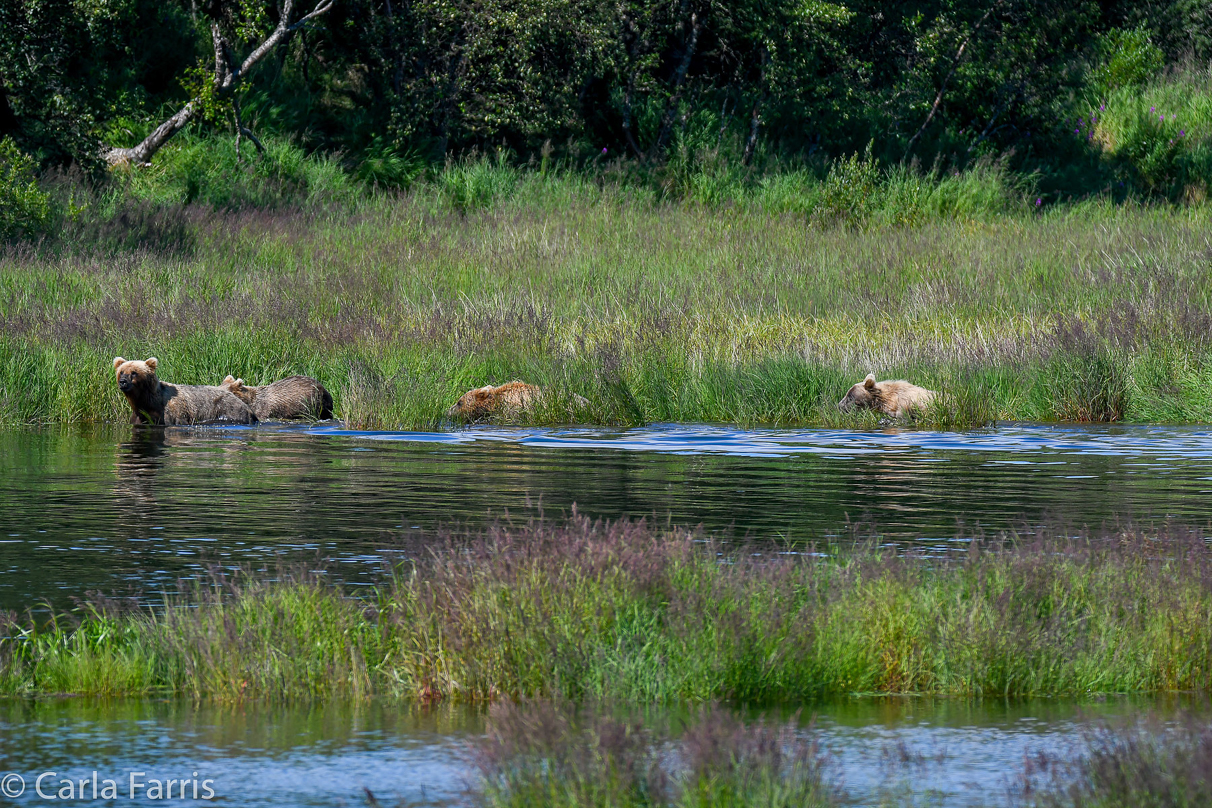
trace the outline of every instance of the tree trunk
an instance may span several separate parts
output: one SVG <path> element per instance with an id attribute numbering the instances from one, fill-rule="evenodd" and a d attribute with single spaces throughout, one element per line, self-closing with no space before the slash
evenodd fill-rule
<path id="1" fill-rule="evenodd" d="M 150 165 L 151 156 L 174 135 L 194 118 L 198 111 L 197 98 L 189 102 L 179 111 L 161 124 L 138 145 L 131 148 L 111 148 L 102 152 L 103 159 L 111 166 L 124 164 L 142 166 Z"/>
<path id="2" fill-rule="evenodd" d="M 682 59 L 674 74 L 673 92 L 667 102 L 660 129 L 658 135 L 649 152 L 647 159 L 651 160 L 660 155 L 670 134 L 677 109 L 683 93 L 685 77 L 695 54 L 698 38 L 702 24 L 696 12 L 690 16 L 691 30 Z"/>

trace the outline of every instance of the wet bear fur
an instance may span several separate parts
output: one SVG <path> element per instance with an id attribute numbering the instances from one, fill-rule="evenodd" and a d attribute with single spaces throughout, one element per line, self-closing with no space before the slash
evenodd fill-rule
<path id="1" fill-rule="evenodd" d="M 857 409 L 872 409 L 891 417 L 900 418 L 919 412 L 928 407 L 935 397 L 935 392 L 902 380 L 890 380 L 877 382 L 873 374 L 868 374 L 863 381 L 853 386 L 839 403 L 839 408 L 843 411 L 851 411 Z"/>
<path id="2" fill-rule="evenodd" d="M 299 375 L 293 376 L 262 386 L 250 386 L 228 374 L 220 385 L 247 404 L 260 420 L 285 420 L 290 419 L 325 420 L 333 417 L 333 399 L 328 390 L 314 378 Z"/>
<path id="3" fill-rule="evenodd" d="M 257 422 L 257 416 L 244 402 L 220 386 L 176 385 L 160 381 L 156 374 L 158 361 L 154 356 L 142 361 L 116 357 L 113 361 L 118 387 L 132 408 L 131 424 L 168 425 L 192 425 L 218 422 L 248 424 Z"/>

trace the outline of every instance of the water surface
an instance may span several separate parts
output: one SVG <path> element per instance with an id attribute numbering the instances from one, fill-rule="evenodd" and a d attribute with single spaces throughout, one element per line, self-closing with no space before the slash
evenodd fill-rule
<path id="1" fill-rule="evenodd" d="M 215 803 L 260 808 L 291 806 L 364 806 L 367 788 L 385 805 L 446 806 L 462 803 L 476 781 L 468 744 L 484 731 L 484 715 L 476 708 L 447 706 L 428 709 L 378 702 L 286 708 L 254 703 L 231 708 L 176 701 L 55 699 L 34 701 L 0 701 L 0 773 L 18 773 L 29 786 L 17 805 L 45 804 L 32 788 L 39 773 L 55 772 L 43 785 L 66 779 L 110 779 L 128 788 L 130 772 L 140 772 L 139 781 L 178 779 L 212 780 Z M 805 732 L 814 732 L 830 758 L 828 776 L 860 805 L 879 805 L 882 794 L 907 792 L 946 807 L 1005 805 L 1027 754 L 1039 751 L 1068 753 L 1091 722 L 1124 721 L 1145 708 L 1164 718 L 1184 709 L 1207 710 L 1206 705 L 1178 697 L 1155 699 L 1119 697 L 1104 701 L 886 698 L 840 700 L 796 710 Z M 642 717 L 646 726 L 679 728 L 692 716 L 684 710 L 651 708 Z M 922 758 L 906 766 L 901 750 Z M 785 720 L 795 713 L 785 709 L 770 716 Z M 177 800 L 167 805 L 201 804 Z"/>
<path id="2" fill-rule="evenodd" d="M 1008 425 L 972 432 L 735 429 L 711 426 L 658 425 L 639 429 L 474 429 L 449 433 L 359 432 L 325 426 L 135 429 L 128 427 L 0 429 L 0 608 L 24 608 L 43 599 L 59 604 L 87 590 L 137 592 L 148 599 L 213 565 L 261 564 L 282 557 L 321 561 L 352 582 L 363 581 L 384 562 L 400 533 L 456 522 L 475 525 L 492 518 L 560 517 L 573 507 L 595 517 L 653 517 L 761 541 L 802 542 L 845 541 L 874 529 L 885 540 L 945 549 L 981 533 L 1026 529 L 1059 520 L 1075 530 L 1131 521 L 1179 520 L 1202 528 L 1212 521 L 1212 430 L 1186 427 Z"/>

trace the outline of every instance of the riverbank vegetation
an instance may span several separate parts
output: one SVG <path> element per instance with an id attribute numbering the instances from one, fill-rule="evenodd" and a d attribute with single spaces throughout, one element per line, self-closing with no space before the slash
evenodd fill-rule
<path id="1" fill-rule="evenodd" d="M 0 421 L 121 421 L 128 415 L 112 378 L 112 356 L 159 357 L 162 378 L 177 383 L 216 383 L 229 373 L 258 384 L 297 372 L 319 378 L 334 394 L 338 418 L 357 428 L 434 428 L 459 395 L 472 387 L 520 379 L 557 391 L 526 422 L 628 424 L 677 421 L 874 426 L 874 417 L 839 415 L 835 403 L 870 371 L 942 391 L 941 405 L 917 424 L 936 427 L 981 425 L 991 420 L 1212 422 L 1212 277 L 1208 273 L 1210 209 L 1174 209 L 1093 202 L 1037 213 L 996 216 L 987 200 L 1005 198 L 998 168 L 916 184 L 896 174 L 880 175 L 889 220 L 930 209 L 914 227 L 810 225 L 811 208 L 795 209 L 818 185 L 773 182 L 730 206 L 666 205 L 621 187 L 602 187 L 574 174 L 541 175 L 483 161 L 452 166 L 439 182 L 399 197 L 377 197 L 352 206 L 227 211 L 125 199 L 104 216 L 66 223 L 59 237 L 69 248 L 19 244 L 0 254 Z M 588 408 L 567 407 L 574 393 L 590 400 Z M 251 183 L 249 193 L 269 193 L 273 184 Z M 339 172 L 306 180 L 341 182 Z"/>
<path id="2" fill-rule="evenodd" d="M 1212 552 L 1201 535 L 1176 527 L 1119 530 L 1077 539 L 1042 535 L 1026 542 L 976 544 L 952 559 L 868 550 L 794 554 L 739 545 L 639 522 L 596 523 L 576 517 L 560 524 L 499 525 L 480 534 L 453 533 L 424 539 L 377 589 L 354 597 L 315 575 L 223 576 L 185 589 L 162 608 L 129 608 L 99 599 L 50 619 L 7 615 L 0 647 L 0 694 L 171 694 L 222 700 L 389 696 L 432 701 L 538 696 L 644 703 L 686 701 L 789 702 L 850 693 L 921 693 L 1011 696 L 1212 689 Z"/>

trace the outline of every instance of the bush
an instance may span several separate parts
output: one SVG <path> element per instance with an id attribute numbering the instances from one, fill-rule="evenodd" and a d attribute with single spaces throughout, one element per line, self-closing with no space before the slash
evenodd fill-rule
<path id="1" fill-rule="evenodd" d="M 425 172 L 425 161 L 414 151 L 407 151 L 402 153 L 381 137 L 376 137 L 365 152 L 354 173 L 359 180 L 372 187 L 378 186 L 387 188 L 406 189 Z"/>
<path id="2" fill-rule="evenodd" d="M 845 159 L 834 161 L 825 180 L 816 214 L 820 218 L 827 221 L 834 220 L 847 223 L 854 223 L 866 220 L 874 208 L 876 201 L 875 197 L 880 178 L 880 169 L 872 157 L 872 143 L 869 143 L 862 158 L 856 153 Z"/>
<path id="3" fill-rule="evenodd" d="M 34 160 L 20 151 L 10 138 L 4 138 L 0 143 L 0 242 L 38 236 L 48 228 L 51 220 L 51 208 L 49 194 L 40 191 L 34 176 Z"/>
<path id="4" fill-rule="evenodd" d="M 518 171 L 509 165 L 503 154 L 498 154 L 496 160 L 480 159 L 470 159 L 456 163 L 448 162 L 437 178 L 442 197 L 454 209 L 464 213 L 488 208 L 495 202 L 509 199 L 516 189 L 519 178 Z"/>
<path id="5" fill-rule="evenodd" d="M 1104 34 L 1100 42 L 1101 62 L 1092 73 L 1092 84 L 1102 97 L 1122 88 L 1142 86 L 1157 74 L 1164 64 L 1164 55 L 1161 49 L 1152 44 L 1148 31 L 1143 28 L 1130 30 L 1113 29 Z"/>

